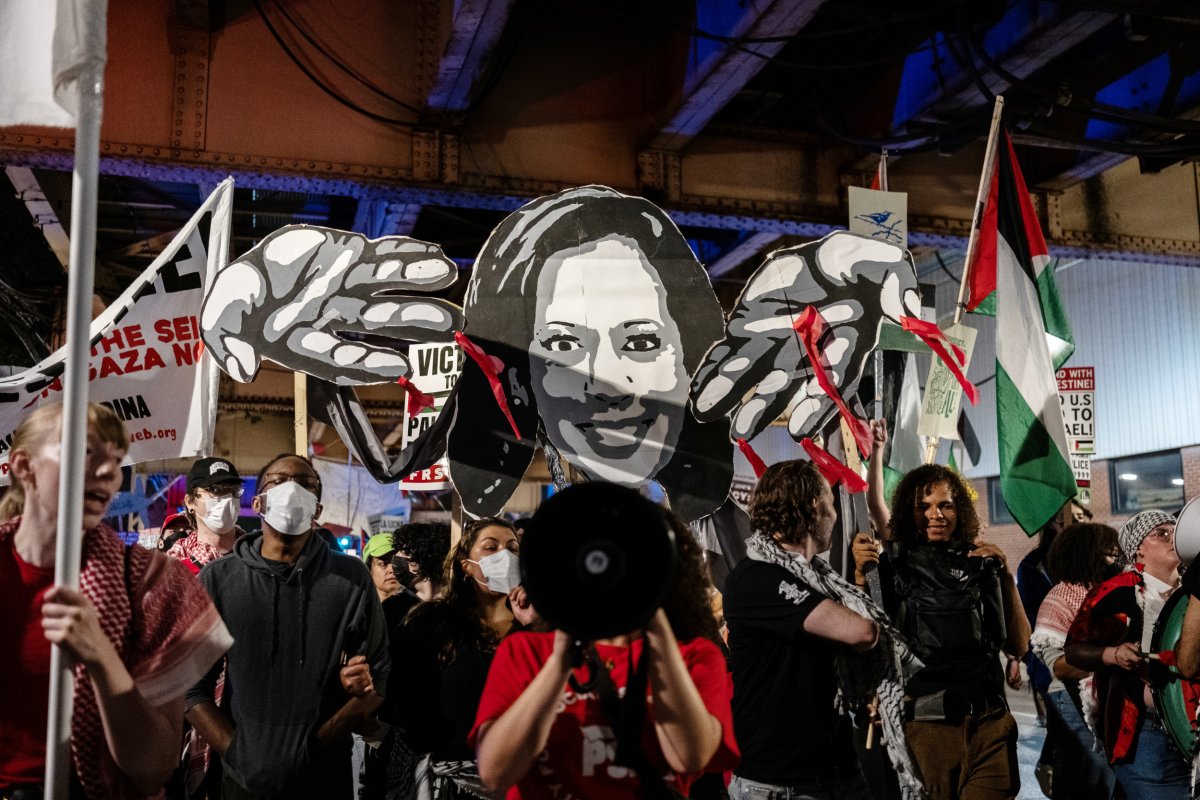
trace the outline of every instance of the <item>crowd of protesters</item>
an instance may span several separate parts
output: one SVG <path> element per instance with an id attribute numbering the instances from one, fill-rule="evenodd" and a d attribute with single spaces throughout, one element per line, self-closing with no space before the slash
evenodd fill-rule
<path id="1" fill-rule="evenodd" d="M 929 464 L 904 475 L 888 504 L 872 485 L 873 533 L 854 536 L 845 577 L 827 561 L 837 519 L 831 483 L 811 461 L 786 461 L 766 468 L 750 501 L 747 557 L 727 575 L 718 605 L 701 548 L 685 524 L 656 510 L 676 550 L 660 607 L 640 626 L 592 643 L 582 664 L 578 642 L 543 618 L 522 585 L 522 531 L 503 518 L 468 520 L 455 540 L 446 524 L 416 523 L 370 537 L 359 560 L 332 549 L 319 533 L 322 483 L 312 463 L 299 455 L 277 455 L 258 473 L 251 505 L 261 530 L 237 528 L 244 478 L 226 458 L 200 458 L 187 473 L 185 509 L 166 552 L 126 546 L 102 523 L 118 487 L 127 440 L 121 422 L 103 406 L 90 406 L 80 590 L 54 587 L 61 406 L 39 408 L 15 432 L 9 453 L 13 484 L 0 504 L 1 674 L 13 688 L 0 722 L 0 798 L 26 800 L 43 797 L 51 644 L 59 644 L 74 667 L 74 708 L 70 747 L 71 798 L 352 798 L 670 798 L 1004 798 L 1018 795 L 1017 729 L 1004 686 L 1019 687 L 1023 659 L 1048 725 L 1042 789 L 1053 798 L 1191 798 L 1192 763 L 1172 747 L 1151 694 L 1173 679 L 1176 652 L 1151 655 L 1154 624 L 1182 578 L 1173 542 L 1175 518 L 1161 510 L 1138 513 L 1119 530 L 1067 517 L 1051 526 L 1014 576 L 1002 549 L 984 540 L 969 485 L 953 469 Z M 1200 581 L 1189 571 L 1182 587 L 1191 597 L 1177 654 L 1179 672 L 1200 674 Z M 888 437 L 875 426 L 876 462 Z"/>

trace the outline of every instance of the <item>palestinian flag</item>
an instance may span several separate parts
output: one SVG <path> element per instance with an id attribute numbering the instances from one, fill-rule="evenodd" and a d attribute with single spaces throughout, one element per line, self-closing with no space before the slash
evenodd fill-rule
<path id="1" fill-rule="evenodd" d="M 1057 293 L 1047 249 L 1007 133 L 1003 131 L 992 172 L 988 197 L 980 227 L 978 249 L 971 268 L 969 310 L 994 294 L 996 303 L 996 395 L 1001 489 L 1007 506 L 1026 533 L 1033 536 L 1076 492 L 1054 373 L 1074 349 L 1069 324 Z"/>

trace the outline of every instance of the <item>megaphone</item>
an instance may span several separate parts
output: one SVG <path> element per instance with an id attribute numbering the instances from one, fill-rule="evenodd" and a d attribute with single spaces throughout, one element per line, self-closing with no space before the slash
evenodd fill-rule
<path id="1" fill-rule="evenodd" d="M 1186 567 L 1200 554 L 1200 506 L 1197 502 L 1200 496 L 1188 502 L 1179 513 L 1177 517 L 1174 541 L 1177 554 L 1182 564 Z"/>
<path id="2" fill-rule="evenodd" d="M 530 602 L 547 622 L 583 643 L 620 635 L 645 626 L 662 602 L 672 582 L 675 563 L 675 540 L 664 511 L 635 491 L 609 483 L 593 482 L 572 485 L 552 496 L 536 510 L 521 541 L 520 574 Z"/>

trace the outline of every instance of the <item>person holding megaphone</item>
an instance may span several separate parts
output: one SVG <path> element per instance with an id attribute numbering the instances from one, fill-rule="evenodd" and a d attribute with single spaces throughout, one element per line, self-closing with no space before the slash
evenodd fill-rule
<path id="1" fill-rule="evenodd" d="M 476 745 L 480 778 L 490 788 L 524 800 L 558 797 L 603 798 L 664 798 L 685 792 L 701 773 L 731 770 L 740 756 L 733 736 L 729 680 L 716 626 L 707 601 L 707 583 L 699 547 L 683 525 L 634 491 L 603 482 L 570 486 L 547 501 L 534 516 L 522 543 L 521 575 L 530 600 L 555 631 L 514 633 L 499 644 L 469 739 Z"/>

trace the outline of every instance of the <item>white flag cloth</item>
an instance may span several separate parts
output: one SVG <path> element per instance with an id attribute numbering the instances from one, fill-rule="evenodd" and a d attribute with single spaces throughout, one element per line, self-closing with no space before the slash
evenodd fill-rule
<path id="1" fill-rule="evenodd" d="M 0 4 L 0 88 L 0 126 L 31 125 L 72 128 L 77 107 L 76 81 L 93 65 L 102 69 L 105 62 L 107 0 L 3 0 Z"/>
<path id="2" fill-rule="evenodd" d="M 921 414 L 921 396 L 915 356 L 910 353 L 907 357 L 896 412 L 896 423 L 892 432 L 892 446 L 887 466 L 901 475 L 922 465 L 924 461 L 924 445 L 917 431 Z"/>

